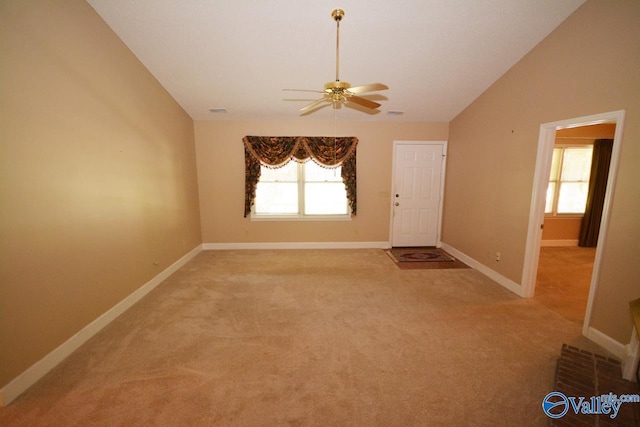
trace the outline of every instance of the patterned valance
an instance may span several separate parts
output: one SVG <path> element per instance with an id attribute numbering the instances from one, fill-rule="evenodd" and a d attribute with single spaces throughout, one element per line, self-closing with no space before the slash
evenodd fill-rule
<path id="1" fill-rule="evenodd" d="M 260 177 L 260 165 L 275 168 L 282 167 L 292 160 L 303 162 L 310 158 L 320 165 L 328 168 L 342 166 L 341 175 L 345 185 L 352 214 L 356 214 L 357 207 L 356 194 L 356 150 L 358 139 L 354 137 L 309 137 L 305 136 L 291 137 L 277 137 L 247 136 L 243 138 L 245 154 L 245 198 L 244 217 L 248 216 L 255 199 L 256 188 Z"/>

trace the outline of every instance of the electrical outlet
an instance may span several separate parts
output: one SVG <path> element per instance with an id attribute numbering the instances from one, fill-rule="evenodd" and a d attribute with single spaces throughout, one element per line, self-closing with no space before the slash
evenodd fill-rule
<path id="1" fill-rule="evenodd" d="M 495 254 L 495 258 L 496 262 L 500 262 L 501 260 L 501 254 L 500 252 L 496 252 Z"/>

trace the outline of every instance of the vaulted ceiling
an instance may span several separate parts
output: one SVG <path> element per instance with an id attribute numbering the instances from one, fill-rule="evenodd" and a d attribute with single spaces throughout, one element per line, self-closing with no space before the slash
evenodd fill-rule
<path id="1" fill-rule="evenodd" d="M 340 120 L 428 122 L 449 122 L 582 4 L 585 0 L 338 0 L 331 2 L 312 0 L 87 0 L 90 4 L 188 114 L 195 120 L 324 120 L 334 117 L 331 105 L 300 118 L 298 109 L 322 95 L 313 93 L 284 92 L 284 88 L 322 90 L 325 83 L 335 80 L 336 42 L 336 24 L 330 15 L 333 9 L 342 8 L 346 14 L 340 25 L 340 80 L 350 82 L 353 86 L 377 82 L 385 83 L 391 89 L 366 96 L 383 105 L 376 114 L 357 108 L 338 109 Z M 210 109 L 226 108 L 227 113 L 213 113 Z"/>

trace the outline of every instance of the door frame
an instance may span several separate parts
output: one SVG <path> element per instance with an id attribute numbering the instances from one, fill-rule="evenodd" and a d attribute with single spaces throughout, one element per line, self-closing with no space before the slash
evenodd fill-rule
<path id="1" fill-rule="evenodd" d="M 394 208 L 394 197 L 396 166 L 396 147 L 400 145 L 438 145 L 442 146 L 442 164 L 440 180 L 440 188 L 438 212 L 437 230 L 436 247 L 441 247 L 441 236 L 443 209 L 443 203 L 445 183 L 445 179 L 447 152 L 447 145 L 448 141 L 444 140 L 394 140 L 392 147 L 392 165 L 391 188 L 389 195 L 390 221 L 389 226 L 389 247 L 392 247 L 393 237 Z"/>
<path id="2" fill-rule="evenodd" d="M 625 350 L 620 350 L 610 338 L 602 335 L 593 333 L 590 326 L 594 300 L 598 285 L 599 276 L 610 217 L 620 156 L 626 110 L 619 110 L 599 114 L 560 121 L 542 124 L 540 130 L 532 196 L 522 278 L 522 297 L 529 298 L 534 296 L 542 232 L 541 226 L 544 220 L 544 209 L 553 148 L 555 141 L 556 130 L 605 123 L 616 123 L 607 184 L 600 227 L 590 285 L 585 318 L 582 328 L 582 334 L 588 338 L 611 351 L 623 360 L 623 378 L 629 380 L 634 378 L 640 358 L 640 345 L 636 334 L 633 330 L 630 343 L 625 345 Z M 616 354 L 617 350 L 623 353 Z"/>
<path id="3" fill-rule="evenodd" d="M 620 150 L 624 125 L 625 110 L 610 112 L 541 124 L 540 130 L 533 189 L 522 279 L 522 296 L 529 299 L 534 295 L 542 232 L 541 226 L 544 221 L 544 208 L 554 146 L 556 130 L 606 123 L 616 122 L 612 152 L 603 209 L 600 231 L 598 239 L 585 321 L 585 326 L 589 323 L 593 298 L 597 285 L 597 280 L 602 257 L 603 245 L 606 237 L 620 154 Z"/>

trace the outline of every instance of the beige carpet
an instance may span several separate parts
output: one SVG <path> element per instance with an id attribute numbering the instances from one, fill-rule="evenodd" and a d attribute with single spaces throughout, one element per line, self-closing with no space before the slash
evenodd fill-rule
<path id="1" fill-rule="evenodd" d="M 564 317 L 582 325 L 585 316 L 596 248 L 568 247 L 541 247 L 539 261 L 534 299 Z"/>
<path id="2" fill-rule="evenodd" d="M 207 251 L 197 257 L 77 351 L 12 405 L 0 409 L 0 425 L 23 426 L 39 425 L 276 426 L 366 426 L 547 426 L 549 421 L 540 409 L 543 397 L 553 389 L 555 368 L 563 343 L 607 354 L 580 336 L 580 327 L 532 300 L 522 300 L 472 269 L 422 270 L 399 270 L 382 250 L 252 251 Z"/>

